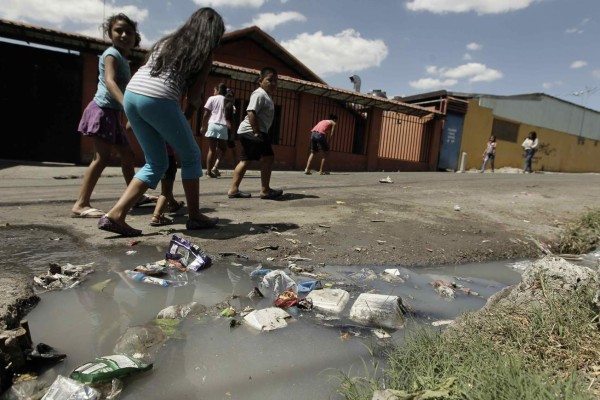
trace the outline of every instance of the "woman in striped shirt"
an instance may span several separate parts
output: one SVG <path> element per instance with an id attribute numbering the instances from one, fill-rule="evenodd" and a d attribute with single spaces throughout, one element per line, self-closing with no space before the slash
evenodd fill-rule
<path id="1" fill-rule="evenodd" d="M 180 158 L 182 182 L 188 206 L 187 229 L 213 228 L 217 223 L 219 218 L 211 218 L 199 212 L 199 179 L 202 175 L 201 154 L 188 121 L 200 105 L 205 82 L 212 64 L 212 53 L 224 32 L 224 24 L 220 15 L 211 8 L 200 8 L 179 29 L 158 41 L 153 47 L 145 65 L 140 68 L 132 78 L 127 87 L 124 98 L 125 112 L 144 153 L 146 164 L 138 172 L 114 207 L 97 222 L 99 229 L 130 237 L 141 235 L 142 231 L 131 227 L 124 221 L 127 213 L 148 188 L 156 188 L 168 167 L 168 159 L 165 142 L 171 145 Z M 188 98 L 185 113 L 180 107 L 179 100 L 184 94 Z"/>

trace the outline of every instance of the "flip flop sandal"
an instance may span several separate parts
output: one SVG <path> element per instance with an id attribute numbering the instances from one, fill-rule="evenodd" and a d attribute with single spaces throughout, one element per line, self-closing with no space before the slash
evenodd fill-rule
<path id="1" fill-rule="evenodd" d="M 283 190 L 279 189 L 271 189 L 268 194 L 259 196 L 262 199 L 275 199 L 281 197 L 283 194 Z"/>
<path id="2" fill-rule="evenodd" d="M 173 219 L 167 217 L 162 214 L 154 214 L 150 223 L 150 226 L 163 226 L 172 224 L 174 222 Z"/>
<path id="3" fill-rule="evenodd" d="M 250 198 L 252 197 L 250 193 L 240 191 L 234 194 L 228 194 L 228 198 Z"/>
<path id="4" fill-rule="evenodd" d="M 191 230 L 205 229 L 212 228 L 216 226 L 220 218 L 216 217 L 209 217 L 211 218 L 198 220 L 194 219 L 189 219 L 186 223 L 186 229 Z"/>
<path id="5" fill-rule="evenodd" d="M 142 233 L 142 231 L 137 229 L 120 225 L 111 220 L 105 215 L 99 219 L 98 224 L 99 229 L 127 237 L 131 237 L 140 236 Z"/>
<path id="6" fill-rule="evenodd" d="M 139 207 L 143 205 L 156 203 L 158 199 L 157 197 L 144 194 L 138 201 L 134 206 L 135 207 Z"/>
<path id="7" fill-rule="evenodd" d="M 105 214 L 103 211 L 96 208 L 89 208 L 78 213 L 74 212 L 72 212 L 72 218 L 100 218 Z"/>

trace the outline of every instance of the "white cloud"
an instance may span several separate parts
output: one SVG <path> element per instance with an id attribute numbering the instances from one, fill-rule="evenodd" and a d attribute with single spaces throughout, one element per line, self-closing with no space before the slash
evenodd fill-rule
<path id="1" fill-rule="evenodd" d="M 218 8 L 226 8 L 224 7 L 235 8 L 246 7 L 257 8 L 261 7 L 265 2 L 265 0 L 193 0 L 196 5 L 203 6 L 208 6 Z"/>
<path id="2" fill-rule="evenodd" d="M 277 14 L 273 13 L 265 13 L 257 15 L 252 21 L 251 25 L 255 25 L 266 31 L 272 30 L 279 25 L 289 22 L 293 21 L 302 22 L 306 22 L 306 17 L 300 13 L 292 11 L 282 12 Z"/>
<path id="3" fill-rule="evenodd" d="M 588 65 L 588 62 L 587 62 L 583 60 L 577 60 L 573 62 L 572 62 L 570 66 L 571 69 L 579 69 L 584 67 Z"/>
<path id="4" fill-rule="evenodd" d="M 468 79 L 469 82 L 491 82 L 502 78 L 503 76 L 502 72 L 488 67 L 484 64 L 478 63 L 468 63 L 452 68 L 443 68 L 439 70 L 440 76 L 445 78 L 462 79 Z"/>
<path id="5" fill-rule="evenodd" d="M 383 40 L 362 38 L 360 34 L 352 29 L 347 29 L 335 35 L 325 35 L 320 31 L 312 34 L 308 33 L 303 33 L 291 40 L 281 42 L 281 45 L 317 74 L 324 76 L 331 73 L 350 72 L 355 72 L 379 65 L 388 56 L 388 49 Z"/>
<path id="6" fill-rule="evenodd" d="M 463 60 L 468 61 L 472 60 L 473 57 L 469 53 L 465 53 L 463 56 Z"/>
<path id="7" fill-rule="evenodd" d="M 443 80 L 432 78 L 424 78 L 414 81 L 409 81 L 409 85 L 413 88 L 421 90 L 428 90 L 439 89 L 447 87 L 453 86 L 459 82 L 455 79 L 449 79 Z"/>
<path id="8" fill-rule="evenodd" d="M 438 14 L 449 13 L 475 12 L 479 14 L 492 14 L 503 13 L 523 9 L 540 0 L 409 0 L 406 4 L 407 8 L 412 11 L 426 11 Z"/>
<path id="9" fill-rule="evenodd" d="M 564 31 L 568 34 L 581 34 L 584 32 L 583 28 L 589 21 L 590 23 L 591 18 L 585 18 L 575 27 L 569 28 Z"/>
<path id="10" fill-rule="evenodd" d="M 148 15 L 148 10 L 132 5 L 115 6 L 110 2 L 106 3 L 106 9 L 102 0 L 54 0 L 50 1 L 34 0 L 3 0 L 3 4 L 0 10 L 0 17 L 5 19 L 30 21 L 36 23 L 41 23 L 57 25 L 59 28 L 66 22 L 101 25 L 103 15 L 108 16 L 112 14 L 121 12 L 138 22 L 145 20 Z"/>
<path id="11" fill-rule="evenodd" d="M 483 47 L 482 45 L 474 42 L 467 44 L 466 48 L 471 51 L 478 51 L 482 49 Z"/>
<path id="12" fill-rule="evenodd" d="M 432 66 L 426 66 L 425 70 L 428 75 L 433 75 L 433 77 L 424 78 L 409 82 L 410 86 L 417 89 L 428 90 L 457 85 L 461 80 L 465 80 L 470 83 L 485 82 L 490 82 L 503 78 L 503 73 L 497 70 L 490 68 L 483 64 L 477 63 L 467 63 L 453 68 Z"/>

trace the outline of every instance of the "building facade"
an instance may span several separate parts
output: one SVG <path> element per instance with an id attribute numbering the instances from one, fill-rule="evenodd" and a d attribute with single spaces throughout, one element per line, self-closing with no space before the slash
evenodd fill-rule
<path id="1" fill-rule="evenodd" d="M 338 115 L 338 124 L 331 145 L 328 166 L 331 170 L 357 171 L 396 170 L 426 171 L 436 168 L 443 114 L 435 110 L 353 91 L 330 87 L 257 26 L 225 34 L 214 56 L 215 61 L 205 88 L 205 99 L 210 96 L 215 85 L 223 81 L 236 95 L 237 120 L 241 119 L 251 92 L 255 89 L 258 70 L 266 66 L 277 68 L 279 75 L 279 87 L 275 93 L 276 117 L 271 131 L 276 157 L 275 169 L 304 170 L 309 148 L 311 127 L 331 113 Z M 93 155 L 91 141 L 75 132 L 81 113 L 96 91 L 98 55 L 110 44 L 102 40 L 48 29 L 12 21 L 0 20 L 0 46 L 4 56 L 14 62 L 0 64 L 0 74 L 16 77 L 1 83 L 0 104 L 9 117 L 9 130 L 17 133 L 9 139 L 12 143 L 0 150 L 0 157 L 19 160 L 88 163 Z M 200 112 L 191 123 L 204 155 L 208 145 L 199 132 Z M 139 66 L 146 54 L 146 50 L 137 48 L 132 57 L 132 70 Z M 143 155 L 133 136 L 131 140 L 138 164 L 143 163 Z"/>

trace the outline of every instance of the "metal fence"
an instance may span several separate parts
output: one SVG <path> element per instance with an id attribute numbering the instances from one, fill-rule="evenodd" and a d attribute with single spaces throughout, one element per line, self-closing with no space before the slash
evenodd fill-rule
<path id="1" fill-rule="evenodd" d="M 367 150 L 367 130 L 368 112 L 369 108 L 358 104 L 341 102 L 325 98 L 317 98 L 313 105 L 313 112 L 312 119 L 315 125 L 321 120 L 329 118 L 330 113 L 337 116 L 337 121 L 333 136 L 329 142 L 330 147 L 330 151 L 365 155 Z"/>
<path id="2" fill-rule="evenodd" d="M 433 132 L 433 117 L 420 118 L 399 113 L 386 111 L 383 115 L 381 131 L 380 146 L 378 150 L 378 156 L 383 158 L 417 162 L 428 162 L 430 148 Z"/>

